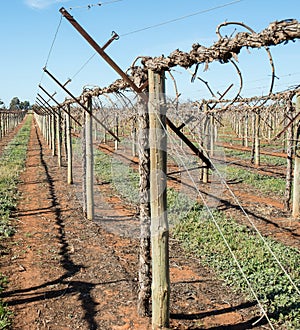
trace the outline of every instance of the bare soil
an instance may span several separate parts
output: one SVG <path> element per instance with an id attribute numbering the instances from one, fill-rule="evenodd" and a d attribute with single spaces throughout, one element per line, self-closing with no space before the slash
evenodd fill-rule
<path id="1" fill-rule="evenodd" d="M 33 123 L 31 131 L 26 168 L 22 175 L 22 182 L 19 186 L 21 198 L 13 221 L 17 229 L 16 235 L 6 242 L 6 250 L 1 257 L 1 272 L 9 278 L 9 283 L 5 291 L 1 295 L 14 314 L 12 329 L 49 329 L 53 330 L 76 329 L 88 330 L 95 329 L 123 330 L 128 329 L 151 329 L 151 320 L 137 316 L 138 237 L 127 237 L 107 230 L 101 221 L 93 222 L 85 219 L 74 189 L 66 184 L 66 167 L 58 168 L 56 159 L 51 153 L 40 134 L 38 129 Z M 267 329 L 262 323 L 253 325 L 260 316 L 255 302 L 246 299 L 232 292 L 219 281 L 211 270 L 202 267 L 197 259 L 185 254 L 177 241 L 171 239 L 170 256 L 171 280 L 172 284 L 171 297 L 171 329 Z M 138 224 L 137 218 L 133 211 L 111 192 L 110 184 L 98 185 L 104 204 L 110 206 L 97 210 L 97 216 L 121 225 L 127 219 Z M 298 229 L 285 230 L 278 217 L 269 221 L 258 221 L 267 223 L 266 231 L 278 230 L 278 236 L 292 245 L 300 238 Z M 249 202 L 249 210 L 256 208 L 254 200 Z"/>

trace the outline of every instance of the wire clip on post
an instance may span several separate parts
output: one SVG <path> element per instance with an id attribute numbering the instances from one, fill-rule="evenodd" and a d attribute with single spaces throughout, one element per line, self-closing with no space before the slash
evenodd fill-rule
<path id="1" fill-rule="evenodd" d="M 106 49 L 114 40 L 118 40 L 119 39 L 119 35 L 114 31 L 112 31 L 112 37 L 102 46 L 102 50 Z"/>

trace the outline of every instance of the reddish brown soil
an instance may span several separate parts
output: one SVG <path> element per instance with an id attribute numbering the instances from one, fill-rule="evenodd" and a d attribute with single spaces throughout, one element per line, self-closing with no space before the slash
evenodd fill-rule
<path id="1" fill-rule="evenodd" d="M 234 145 L 230 143 L 220 142 L 216 143 L 217 146 L 221 146 L 225 148 L 231 149 L 238 150 L 246 152 L 251 152 L 251 147 L 248 147 L 240 145 Z M 264 150 L 260 150 L 260 153 L 264 155 L 267 155 L 277 157 L 286 158 L 286 153 L 278 152 L 273 152 Z"/>
<path id="2" fill-rule="evenodd" d="M 33 124 L 31 132 L 26 169 L 22 175 L 22 184 L 18 187 L 22 195 L 14 221 L 18 232 L 7 243 L 7 253 L 1 257 L 1 272 L 9 277 L 9 284 L 2 296 L 14 313 L 13 329 L 49 329 L 53 330 L 76 329 L 110 329 L 114 330 L 137 329 L 150 329 L 150 319 L 138 317 L 136 310 L 138 262 L 138 237 L 128 238 L 106 230 L 102 223 L 88 221 L 84 218 L 73 187 L 66 184 L 66 167 L 59 168 L 47 147 L 37 128 Z M 258 316 L 258 309 L 255 303 L 233 293 L 218 280 L 211 271 L 202 267 L 197 259 L 185 255 L 177 241 L 171 239 L 170 261 L 172 289 L 171 294 L 171 329 L 259 329 L 263 326 L 252 326 Z M 133 211 L 124 205 L 120 199 L 112 195 L 109 184 L 99 185 L 103 202 L 111 207 L 97 210 L 99 218 L 110 216 L 110 221 L 120 222 L 126 217 L 131 217 L 130 221 L 138 223 Z"/>
<path id="3" fill-rule="evenodd" d="M 256 189 L 237 180 L 227 182 L 228 186 L 236 197 L 236 200 L 228 189 L 221 183 L 219 179 L 211 178 L 210 184 L 202 184 L 197 176 L 192 184 L 189 177 L 182 172 L 178 171 L 178 166 L 173 164 L 168 164 L 168 172 L 177 173 L 168 175 L 168 186 L 178 189 L 183 189 L 185 193 L 196 196 L 198 195 L 193 186 L 196 183 L 201 194 L 208 204 L 225 212 L 236 220 L 252 228 L 254 224 L 257 229 L 265 236 L 270 236 L 282 242 L 287 245 L 300 249 L 300 224 L 299 219 L 293 219 L 290 212 L 286 211 L 284 205 L 284 199 L 271 194 L 265 195 Z M 98 147 L 104 152 L 118 158 L 137 170 L 137 165 L 138 159 L 135 157 L 128 156 L 128 151 L 122 150 L 115 151 L 113 147 L 106 144 L 102 144 Z M 286 170 L 282 167 L 278 166 L 270 167 L 272 166 L 261 166 L 257 168 L 245 161 L 235 159 L 238 166 L 242 166 L 250 170 L 254 170 L 258 173 L 273 175 L 281 175 Z M 240 207 L 243 207 L 248 216 L 245 216 Z M 202 199 L 198 197 L 200 204 Z M 228 160 L 232 165 L 232 160 Z"/>

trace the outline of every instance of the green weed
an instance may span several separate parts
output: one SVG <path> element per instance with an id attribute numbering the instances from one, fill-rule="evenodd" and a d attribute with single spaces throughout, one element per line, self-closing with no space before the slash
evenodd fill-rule
<path id="1" fill-rule="evenodd" d="M 120 161 L 107 155 L 99 150 L 95 150 L 94 158 L 95 168 L 95 174 L 99 179 L 103 181 L 112 183 L 113 187 L 117 194 L 118 194 L 128 202 L 132 204 L 138 204 L 139 193 L 138 189 L 139 185 L 139 177 L 137 173 L 127 165 Z"/>
<path id="2" fill-rule="evenodd" d="M 17 185 L 19 182 L 19 176 L 25 165 L 26 156 L 31 124 L 32 120 L 32 116 L 28 116 L 24 124 L 12 141 L 5 148 L 0 158 L 0 240 L 13 235 L 15 231 L 10 222 L 10 217 L 11 213 L 16 207 L 18 198 Z M 0 300 L 0 329 L 7 329 L 10 325 L 11 312 Z M 2 291 L 7 279 L 0 275 L 0 291 Z"/>
<path id="3" fill-rule="evenodd" d="M 245 275 L 270 316 L 282 329 L 300 329 L 300 297 L 264 243 L 255 232 L 244 226 L 238 224 L 232 219 L 228 219 L 220 211 L 212 211 L 214 222 L 210 213 L 203 208 L 194 209 L 186 215 L 185 219 L 174 227 L 173 233 L 175 237 L 179 239 L 187 250 L 198 257 L 204 265 L 214 268 L 221 278 L 225 280 L 227 284 L 235 290 L 249 295 L 249 299 L 254 298 L 250 295 L 248 286 L 242 275 L 223 238 L 224 237 L 237 259 Z M 269 238 L 265 238 L 266 241 L 290 275 L 297 287 L 300 288 L 300 256 L 298 250 L 291 248 Z M 216 222 L 221 230 L 217 229 Z"/>
<path id="4" fill-rule="evenodd" d="M 235 167 L 233 166 L 227 166 L 225 170 L 226 175 L 226 179 L 233 180 L 237 179 L 242 181 L 242 182 L 250 185 L 264 193 L 273 193 L 283 197 L 286 183 L 285 180 L 280 178 L 264 175 Z"/>

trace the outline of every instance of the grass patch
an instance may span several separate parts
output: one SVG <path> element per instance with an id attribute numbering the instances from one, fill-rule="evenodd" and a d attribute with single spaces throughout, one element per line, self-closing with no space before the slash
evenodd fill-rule
<path id="1" fill-rule="evenodd" d="M 286 158 L 272 156 L 261 154 L 260 156 L 260 160 L 262 164 L 265 164 L 275 166 L 286 166 Z M 226 156 L 231 157 L 237 158 L 239 159 L 251 161 L 251 152 L 226 148 L 225 148 L 224 147 Z"/>
<path id="2" fill-rule="evenodd" d="M 271 255 L 262 241 L 255 233 L 246 227 L 238 224 L 234 220 L 226 218 L 220 211 L 213 211 L 213 216 L 221 231 L 221 235 L 208 212 L 199 206 L 187 214 L 184 220 L 178 223 L 173 230 L 173 235 L 181 241 L 185 249 L 199 258 L 204 265 L 212 267 L 225 282 L 236 291 L 249 295 L 249 299 L 253 299 L 249 293 L 249 289 L 223 239 L 222 234 L 234 252 L 245 274 L 270 317 L 282 329 L 300 329 L 300 297 L 282 270 Z M 266 240 L 292 278 L 296 285 L 300 289 L 300 256 L 298 250 L 291 248 L 271 239 L 267 238 Z"/>
<path id="3" fill-rule="evenodd" d="M 231 180 L 241 180 L 242 182 L 250 185 L 264 193 L 273 193 L 280 196 L 284 196 L 285 188 L 286 183 L 284 179 L 274 177 L 252 172 L 247 170 L 242 169 L 232 166 L 225 167 L 226 179 Z"/>
<path id="4" fill-rule="evenodd" d="M 281 329 L 300 329 L 300 298 L 287 278 L 256 233 L 245 226 L 237 224 L 233 219 L 228 219 L 221 211 L 213 211 L 214 217 L 231 248 L 234 252 L 244 272 L 274 323 Z M 184 248 L 199 259 L 202 264 L 214 269 L 217 273 L 226 283 L 230 287 L 239 294 L 243 293 L 252 300 L 248 287 L 239 270 L 210 215 L 201 205 L 197 204 L 184 194 L 169 188 L 168 193 L 168 217 L 172 230 L 172 235 L 181 241 Z M 98 150 L 95 153 L 95 173 L 101 180 L 113 183 L 117 193 L 132 203 L 138 203 L 138 173 L 122 162 L 114 160 L 108 155 Z M 296 285 L 300 288 L 300 256 L 298 250 L 288 247 L 274 240 L 267 238 L 266 240 L 292 278 Z"/>
<path id="5" fill-rule="evenodd" d="M 20 172 L 24 169 L 26 157 L 32 119 L 32 115 L 29 115 L 24 124 L 12 141 L 5 148 L 0 158 L 0 239 L 3 239 L 14 234 L 14 228 L 11 226 L 10 219 L 11 212 L 16 208 L 18 196 L 17 189 L 17 185 L 19 182 L 19 178 Z M 4 329 L 10 326 L 10 319 L 11 313 L 7 308 L 0 300 L 0 329 Z M 0 275 L 0 291 L 2 291 L 4 286 L 6 283 L 6 278 Z"/>
<path id="6" fill-rule="evenodd" d="M 103 181 L 107 182 L 112 183 L 114 189 L 120 197 L 121 197 L 128 203 L 137 205 L 139 202 L 139 177 L 137 172 L 132 169 L 129 165 L 125 164 L 121 161 L 111 157 L 97 149 L 94 152 L 95 175 Z"/>

